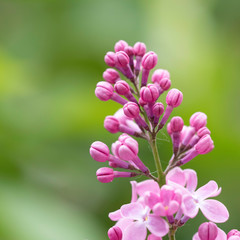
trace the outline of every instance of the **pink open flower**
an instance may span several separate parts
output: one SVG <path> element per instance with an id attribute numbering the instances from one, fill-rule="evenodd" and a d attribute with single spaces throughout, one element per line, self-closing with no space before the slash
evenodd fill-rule
<path id="1" fill-rule="evenodd" d="M 120 210 L 123 218 L 127 218 L 128 219 L 133 220 L 124 231 L 123 234 L 123 240 L 145 240 L 147 235 L 147 229 L 153 234 L 158 237 L 161 237 L 167 234 L 169 230 L 169 226 L 168 226 L 167 222 L 160 217 L 153 214 L 149 214 L 150 210 L 148 207 L 144 207 L 141 203 L 136 202 L 134 203 L 127 204 L 122 206 Z"/>
<path id="2" fill-rule="evenodd" d="M 197 175 L 195 171 L 190 169 L 182 170 L 178 167 L 172 170 L 167 174 L 166 178 L 168 184 L 173 186 L 182 191 L 183 195 L 182 204 L 182 208 L 183 212 L 187 217 L 194 218 L 198 214 L 199 208 L 205 217 L 209 220 L 213 222 L 220 223 L 227 221 L 229 217 L 228 209 L 220 202 L 212 199 L 207 199 L 210 197 L 214 197 L 219 195 L 221 191 L 221 187 L 219 190 L 217 183 L 214 181 L 209 181 L 208 183 L 196 190 L 197 184 Z"/>

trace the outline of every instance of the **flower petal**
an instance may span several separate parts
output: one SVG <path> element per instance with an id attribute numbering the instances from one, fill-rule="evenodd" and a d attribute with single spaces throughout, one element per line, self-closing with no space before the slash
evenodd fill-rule
<path id="1" fill-rule="evenodd" d="M 152 180 L 146 180 L 137 184 L 137 194 L 138 192 L 139 196 L 143 196 L 145 192 L 149 191 L 152 192 L 158 193 L 160 191 L 159 186 L 156 181 Z"/>
<path id="2" fill-rule="evenodd" d="M 183 213 L 187 216 L 191 218 L 193 218 L 197 215 L 199 208 L 198 204 L 196 202 L 193 198 L 193 197 L 189 195 L 185 195 L 183 198 L 182 203 L 182 207 Z"/>
<path id="3" fill-rule="evenodd" d="M 184 172 L 186 179 L 187 185 L 186 187 L 190 192 L 194 192 L 196 189 L 198 181 L 196 172 L 194 170 L 190 169 L 185 169 Z"/>
<path id="4" fill-rule="evenodd" d="M 209 181 L 208 183 L 198 189 L 195 193 L 195 195 L 199 201 L 203 200 L 211 196 L 216 192 L 217 192 L 218 188 L 218 186 L 216 182 L 214 181 Z"/>
<path id="5" fill-rule="evenodd" d="M 122 215 L 120 209 L 113 212 L 110 212 L 108 216 L 109 216 L 109 218 L 113 221 L 117 221 L 122 218 Z"/>
<path id="6" fill-rule="evenodd" d="M 145 240 L 147 235 L 147 229 L 144 223 L 144 222 L 137 221 L 132 223 L 125 229 L 125 231 L 123 233 L 123 239 L 121 240 Z"/>
<path id="7" fill-rule="evenodd" d="M 204 216 L 209 220 L 216 223 L 221 223 L 227 221 L 229 217 L 229 214 L 227 208 L 220 202 L 216 200 L 210 199 L 200 202 L 200 206 L 199 206 Z"/>
<path id="8" fill-rule="evenodd" d="M 141 203 L 136 202 L 134 203 L 126 204 L 121 207 L 120 210 L 123 217 L 125 217 L 136 220 L 141 220 L 143 219 L 146 212 L 144 208 Z"/>
<path id="9" fill-rule="evenodd" d="M 155 236 L 154 234 L 150 234 L 147 239 L 148 240 L 162 240 L 162 238 L 160 237 Z"/>
<path id="10" fill-rule="evenodd" d="M 160 217 L 152 214 L 148 216 L 148 220 L 146 221 L 146 225 L 150 232 L 159 237 L 165 236 L 168 232 L 169 231 L 169 227 L 166 221 Z"/>
<path id="11" fill-rule="evenodd" d="M 224 231 L 218 228 L 218 234 L 215 240 L 227 240 L 227 236 Z M 240 239 L 238 236 L 238 240 Z M 232 240 L 234 240 L 233 238 Z"/>
<path id="12" fill-rule="evenodd" d="M 215 197 L 219 195 L 221 193 L 222 189 L 221 186 L 217 191 L 213 193 L 210 197 Z"/>
<path id="13" fill-rule="evenodd" d="M 130 181 L 132 188 L 132 196 L 131 203 L 134 202 L 138 201 L 137 200 L 137 192 L 136 188 L 137 186 L 137 182 L 135 181 Z"/>
<path id="14" fill-rule="evenodd" d="M 178 211 L 179 207 L 179 203 L 178 202 L 173 200 L 173 201 L 170 202 L 169 206 L 168 215 L 172 215 L 176 213 Z"/>
<path id="15" fill-rule="evenodd" d="M 168 181 L 174 182 L 182 186 L 185 186 L 186 180 L 184 172 L 180 167 L 176 167 L 174 168 L 170 171 L 169 172 L 166 176 L 166 181 L 168 184 Z"/>
<path id="16" fill-rule="evenodd" d="M 193 236 L 192 240 L 201 240 L 198 234 L 198 232 Z"/>
<path id="17" fill-rule="evenodd" d="M 116 227 L 117 225 L 122 231 L 123 233 L 127 227 L 132 223 L 133 223 L 133 220 L 128 218 L 122 218 L 116 223 Z"/>

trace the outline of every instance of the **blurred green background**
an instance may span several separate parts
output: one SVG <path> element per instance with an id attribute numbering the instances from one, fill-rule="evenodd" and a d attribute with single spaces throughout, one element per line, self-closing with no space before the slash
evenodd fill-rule
<path id="1" fill-rule="evenodd" d="M 185 166 L 198 172 L 200 186 L 214 178 L 223 189 L 222 194 L 218 198 L 229 208 L 230 218 L 228 222 L 219 226 L 226 231 L 239 227 L 240 201 L 239 183 L 240 179 L 240 110 L 240 81 L 240 0 L 199 0 L 165 1 L 121 0 L 78 1 L 70 0 L 20 1 L 0 0 L 0 240 L 107 240 L 106 230 L 114 224 L 108 218 L 108 213 L 117 209 L 123 204 L 129 202 L 131 189 L 128 179 L 116 179 L 112 184 L 102 184 L 96 181 L 95 172 L 102 164 L 93 161 L 88 154 L 90 144 L 97 139 L 111 145 L 119 135 L 112 135 L 103 128 L 104 116 L 113 114 L 119 107 L 116 103 L 99 101 L 94 94 L 95 84 L 102 79 L 102 73 L 106 67 L 103 58 L 106 52 L 113 49 L 115 42 L 122 39 L 132 45 L 137 41 L 145 42 L 149 50 L 155 51 L 159 56 L 158 68 L 164 68 L 170 70 L 173 86 L 180 89 L 184 94 L 183 104 L 174 111 L 174 115 L 181 115 L 187 124 L 193 112 L 202 111 L 208 115 L 208 125 L 215 143 L 215 150 L 206 156 L 199 156 Z M 200 213 L 197 218 L 188 222 L 177 234 L 177 239 L 191 239 L 201 222 L 206 221 Z M 165 130 L 159 137 L 158 147 L 164 166 L 171 155 L 171 144 Z M 144 142 L 140 141 L 140 157 L 149 165 L 151 170 L 155 170 L 150 149 Z"/>

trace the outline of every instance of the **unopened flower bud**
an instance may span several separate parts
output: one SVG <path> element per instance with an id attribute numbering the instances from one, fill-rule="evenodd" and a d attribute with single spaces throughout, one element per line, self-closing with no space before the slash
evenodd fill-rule
<path id="1" fill-rule="evenodd" d="M 156 54 L 153 52 L 149 52 L 145 54 L 142 59 L 142 68 L 143 66 L 142 77 L 141 86 L 146 86 L 147 84 L 149 74 L 150 70 L 156 66 L 157 62 L 158 59 Z"/>
<path id="2" fill-rule="evenodd" d="M 113 169 L 112 168 L 104 167 L 99 169 L 98 169 L 96 173 L 97 178 L 99 182 L 105 183 L 112 182 L 114 178 L 121 177 L 133 177 L 138 175 L 137 173 L 131 172 L 125 172 L 113 171 Z"/>
<path id="3" fill-rule="evenodd" d="M 105 70 L 103 74 L 103 76 L 104 80 L 110 83 L 110 84 L 114 84 L 115 83 L 119 80 L 120 80 L 120 78 L 119 74 L 116 70 L 109 68 Z"/>
<path id="4" fill-rule="evenodd" d="M 190 125 L 195 128 L 196 132 L 197 131 L 201 128 L 206 126 L 207 122 L 207 115 L 201 112 L 197 112 L 193 114 L 190 119 Z"/>
<path id="5" fill-rule="evenodd" d="M 128 83 L 126 81 L 122 80 L 120 81 L 119 81 L 114 85 L 114 89 L 116 92 L 117 93 L 121 95 L 127 95 L 125 94 L 129 93 L 130 89 L 130 87 Z"/>
<path id="6" fill-rule="evenodd" d="M 167 131 L 170 136 L 172 135 L 171 123 L 168 123 L 167 126 Z"/>
<path id="7" fill-rule="evenodd" d="M 133 48 L 134 49 L 134 53 L 136 56 L 140 56 L 143 57 L 146 52 L 146 46 L 145 44 L 141 42 L 137 42 L 137 44 L 136 42 Z"/>
<path id="8" fill-rule="evenodd" d="M 159 95 L 159 93 L 157 89 L 153 84 L 149 84 L 148 86 L 144 87 L 141 88 L 140 92 L 140 96 L 142 100 L 148 103 L 153 103 L 158 99 Z"/>
<path id="9" fill-rule="evenodd" d="M 115 93 L 114 94 L 114 89 L 112 85 L 110 83 L 103 81 L 99 82 L 98 81 L 95 91 L 95 95 L 102 101 L 108 101 L 110 99 L 123 105 L 128 102 L 127 100 L 121 97 Z"/>
<path id="10" fill-rule="evenodd" d="M 157 54 L 151 51 L 147 53 L 143 56 L 142 63 L 142 67 L 147 70 L 151 70 L 152 69 L 156 66 L 158 59 Z"/>
<path id="11" fill-rule="evenodd" d="M 167 91 L 171 86 L 171 80 L 168 78 L 164 78 L 160 81 L 159 85 L 163 91 Z"/>
<path id="12" fill-rule="evenodd" d="M 107 52 L 104 58 L 105 63 L 109 66 L 112 67 L 116 66 L 115 65 L 115 53 L 110 51 L 108 52 Z"/>
<path id="13" fill-rule="evenodd" d="M 121 80 L 117 82 L 116 83 L 114 86 L 114 90 L 120 95 L 124 95 L 129 101 L 137 103 L 137 101 L 135 97 L 133 95 L 130 90 L 130 86 L 129 85 L 126 81 L 122 80 Z"/>
<path id="14" fill-rule="evenodd" d="M 97 86 L 95 90 L 95 95 L 102 101 L 108 101 L 112 97 L 114 90 L 113 86 L 110 83 L 101 81 L 97 83 Z"/>
<path id="15" fill-rule="evenodd" d="M 138 42 L 134 45 L 133 50 L 134 48 L 134 53 L 136 57 L 135 71 L 135 75 L 138 76 L 140 71 L 141 67 L 142 58 L 146 52 L 146 47 L 144 43 Z"/>
<path id="16" fill-rule="evenodd" d="M 112 116 L 107 116 L 104 121 L 104 125 L 105 129 L 112 133 L 116 133 L 119 132 L 119 122 L 117 118 Z"/>
<path id="17" fill-rule="evenodd" d="M 154 125 L 156 126 L 158 124 L 160 116 L 163 114 L 164 110 L 164 105 L 160 102 L 156 102 L 152 107 L 152 111 L 154 118 Z"/>
<path id="18" fill-rule="evenodd" d="M 147 104 L 147 102 L 145 102 L 140 96 L 139 101 L 139 105 L 142 106 L 143 106 Z"/>
<path id="19" fill-rule="evenodd" d="M 138 155 L 138 142 L 134 139 L 129 136 L 125 135 L 121 136 L 120 136 L 118 141 L 117 141 L 113 144 L 115 153 L 120 159 L 128 161 L 133 161 L 133 162 L 139 169 L 145 173 L 148 173 L 149 171 L 148 169 L 142 162 L 139 158 Z"/>
<path id="20" fill-rule="evenodd" d="M 113 169 L 107 167 L 103 167 L 103 168 L 98 169 L 96 173 L 96 174 L 98 181 L 103 182 L 101 183 L 105 183 L 112 182 L 114 178 L 114 173 Z"/>
<path id="21" fill-rule="evenodd" d="M 135 117 L 139 116 L 140 110 L 137 104 L 132 102 L 128 102 L 130 103 L 126 103 L 123 108 L 124 113 L 127 117 L 132 118 L 137 118 Z"/>
<path id="22" fill-rule="evenodd" d="M 215 240 L 218 234 L 218 229 L 216 225 L 217 224 L 215 224 L 211 222 L 206 222 L 202 224 L 201 224 L 198 230 L 198 234 L 200 239 L 203 240 Z"/>
<path id="23" fill-rule="evenodd" d="M 115 52 L 124 51 L 125 47 L 129 46 L 128 45 L 126 41 L 122 40 L 121 40 L 117 42 L 114 47 Z"/>
<path id="24" fill-rule="evenodd" d="M 120 51 L 116 53 L 115 58 L 115 62 L 118 66 L 123 67 L 125 67 L 129 62 L 129 57 L 124 51 Z"/>
<path id="25" fill-rule="evenodd" d="M 210 136 L 211 135 L 204 135 L 196 144 L 193 148 L 194 149 L 190 149 L 185 156 L 181 159 L 180 164 L 180 165 L 184 164 L 188 162 L 198 155 L 199 154 L 206 154 L 213 150 L 214 146 L 213 142 Z"/>
<path id="26" fill-rule="evenodd" d="M 174 108 L 179 106 L 181 103 L 183 99 L 183 95 L 182 92 L 177 89 L 171 89 L 168 93 L 166 99 L 166 101 L 167 105 L 168 105 Z"/>
<path id="27" fill-rule="evenodd" d="M 164 79 L 169 79 L 170 77 L 170 75 L 168 71 L 163 69 L 159 69 L 155 70 L 152 76 L 152 81 L 153 83 L 157 83 L 160 84 L 161 80 Z"/>
<path id="28" fill-rule="evenodd" d="M 211 135 L 204 135 L 198 142 L 195 146 L 194 148 L 197 152 L 199 154 L 206 154 L 213 150 L 214 146 L 213 142 L 210 136 Z"/>
<path id="29" fill-rule="evenodd" d="M 197 136 L 200 138 L 204 136 L 205 135 L 210 135 L 211 134 L 210 130 L 206 127 L 204 127 L 200 128 L 197 132 Z"/>
<path id="30" fill-rule="evenodd" d="M 127 53 L 129 57 L 134 55 L 134 51 L 133 47 L 129 46 L 128 46 L 124 48 L 124 52 L 126 52 Z"/>
<path id="31" fill-rule="evenodd" d="M 158 117 L 158 118 L 163 114 L 164 110 L 164 106 L 161 102 L 157 102 L 153 105 L 152 109 L 154 117 Z"/>
<path id="32" fill-rule="evenodd" d="M 96 142 L 93 142 L 90 148 L 90 154 L 93 159 L 100 162 L 106 162 L 108 160 L 109 154 L 109 149 L 107 145 L 102 142 L 98 141 L 94 141 Z"/>
<path id="33" fill-rule="evenodd" d="M 181 117 L 173 117 L 170 122 L 171 126 L 172 137 L 173 145 L 173 151 L 175 155 L 178 153 L 179 147 L 181 136 L 181 132 L 183 128 L 184 124 L 184 123 Z"/>
<path id="34" fill-rule="evenodd" d="M 171 131 L 174 132 L 181 132 L 184 125 L 183 119 L 180 117 L 173 117 L 170 122 L 171 126 Z"/>
<path id="35" fill-rule="evenodd" d="M 115 60 L 116 66 L 118 66 L 121 70 L 124 75 L 132 81 L 134 80 L 134 76 L 129 64 L 130 60 L 128 54 L 123 51 L 120 51 L 116 53 Z"/>
<path id="36" fill-rule="evenodd" d="M 173 110 L 173 108 L 174 108 L 178 107 L 181 103 L 183 99 L 183 95 L 182 92 L 177 89 L 171 89 L 168 93 L 166 97 L 166 99 L 167 107 L 163 117 L 159 125 L 158 130 L 162 128 L 164 126 Z"/>
<path id="37" fill-rule="evenodd" d="M 122 240 L 122 231 L 118 226 L 114 226 L 108 230 L 108 236 L 110 240 Z"/>

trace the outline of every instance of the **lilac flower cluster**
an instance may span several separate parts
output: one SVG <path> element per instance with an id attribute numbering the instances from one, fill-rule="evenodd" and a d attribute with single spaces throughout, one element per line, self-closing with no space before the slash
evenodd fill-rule
<path id="1" fill-rule="evenodd" d="M 109 229 L 108 234 L 110 240 L 157 240 L 161 240 L 166 234 L 171 240 L 175 239 L 175 234 L 178 228 L 183 226 L 190 219 L 196 217 L 200 210 L 209 221 L 200 225 L 197 233 L 193 236 L 193 240 L 240 240 L 240 232 L 232 229 L 227 235 L 214 224 L 227 221 L 229 217 L 228 209 L 220 202 L 211 198 L 218 196 L 222 192 L 214 180 L 197 189 L 197 173 L 191 169 L 183 169 L 179 168 L 200 154 L 208 154 L 214 147 L 210 130 L 206 127 L 207 121 L 207 115 L 201 112 L 197 112 L 192 115 L 189 122 L 189 126 L 184 125 L 183 119 L 178 116 L 172 117 L 166 127 L 168 133 L 171 138 L 173 147 L 173 154 L 165 170 L 162 167 L 156 142 L 157 135 L 166 124 L 174 108 L 178 107 L 182 103 L 183 97 L 182 91 L 173 88 L 169 90 L 171 86 L 170 73 L 165 69 L 156 69 L 151 76 L 152 83 L 148 84 L 150 72 L 157 64 L 158 59 L 157 54 L 151 51 L 146 52 L 146 47 L 144 43 L 138 42 L 132 47 L 121 39 L 114 47 L 115 52 L 107 52 L 104 59 L 109 68 L 103 74 L 104 81 L 98 82 L 94 93 L 102 101 L 112 100 L 124 106 L 112 116 L 107 116 L 104 121 L 104 127 L 111 133 L 122 133 L 111 147 L 111 152 L 105 143 L 98 141 L 91 144 L 90 153 L 93 159 L 99 162 L 108 162 L 109 167 L 101 167 L 96 173 L 98 181 L 105 183 L 112 182 L 114 178 L 144 176 L 150 179 L 141 182 L 131 181 L 132 189 L 132 198 L 130 203 L 124 205 L 118 210 L 109 214 L 109 218 L 116 222 L 115 226 Z M 156 167 L 157 176 L 153 175 L 138 155 L 139 150 L 137 141 L 132 136 L 145 139 L 151 147 Z M 157 102 L 160 96 L 166 91 L 166 106 L 161 102 Z M 122 78 L 128 78 L 129 83 Z"/>

